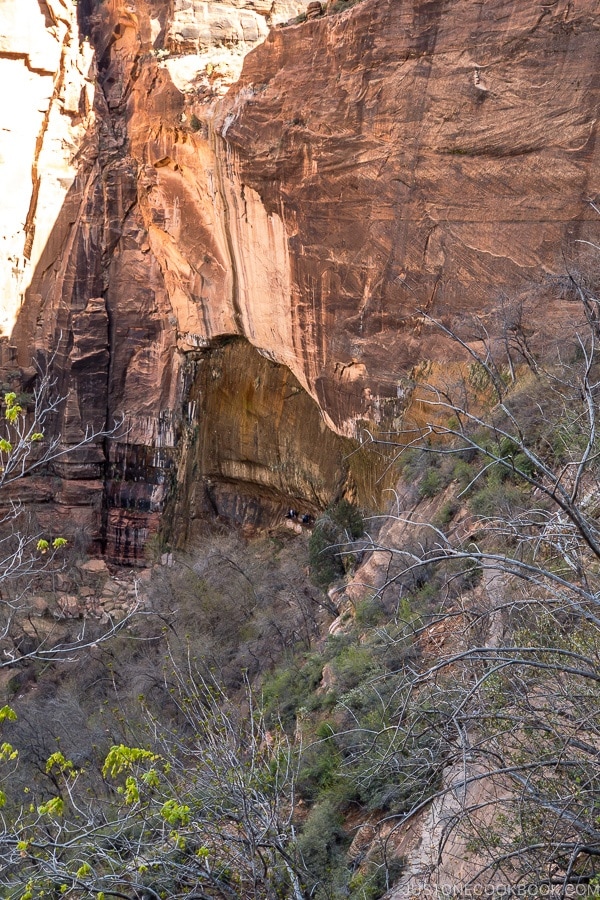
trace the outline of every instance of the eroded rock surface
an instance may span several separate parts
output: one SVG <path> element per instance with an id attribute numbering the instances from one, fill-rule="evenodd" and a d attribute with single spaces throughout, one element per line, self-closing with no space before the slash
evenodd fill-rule
<path id="1" fill-rule="evenodd" d="M 240 525 L 264 527 L 277 522 L 293 523 L 286 517 L 290 508 L 295 509 L 297 530 L 302 531 L 301 518 L 308 515 L 311 520 L 343 493 L 353 499 L 368 498 L 371 505 L 376 507 L 390 481 L 381 475 L 377 455 L 360 450 L 328 429 L 317 406 L 288 369 L 258 355 L 247 341 L 235 340 L 197 356 L 191 365 L 189 397 L 180 447 L 182 452 L 181 479 L 193 489 L 180 493 L 176 518 L 184 538 L 194 534 L 196 520 L 211 514 Z"/>
<path id="2" fill-rule="evenodd" d="M 62 206 L 49 217 L 33 202 L 35 228 L 30 283 L 12 337 L 20 366 L 30 366 L 32 350 L 54 348 L 66 404 L 67 439 L 73 441 L 86 422 L 124 421 L 120 434 L 62 471 L 74 507 L 85 508 L 87 488 L 75 476 L 105 485 L 102 533 L 111 557 L 123 561 L 137 561 L 177 479 L 201 479 L 211 473 L 179 464 L 182 434 L 218 405 L 199 396 L 189 423 L 192 362 L 230 336 L 244 337 L 260 354 L 289 369 L 318 406 L 328 427 L 353 438 L 366 424 L 397 428 L 410 393 L 410 374 L 425 359 L 444 364 L 454 352 L 423 316 L 423 310 L 456 328 L 475 312 L 493 334 L 501 332 L 514 305 L 526 304 L 529 339 L 540 341 L 578 316 L 575 305 L 565 300 L 559 282 L 581 239 L 598 242 L 598 216 L 589 202 L 597 193 L 598 38 L 600 14 L 593 0 L 531 4 L 523 0 L 451 1 L 331 3 L 318 9 L 303 2 L 202 2 L 198 0 L 81 0 L 76 9 L 68 0 L 52 0 L 32 22 L 55 55 L 36 78 L 78 135 L 65 144 Z M 270 473 L 270 447 L 251 463 L 232 460 L 231 490 L 276 497 L 275 510 L 298 486 Z M 30 127 L 28 157 L 40 170 L 39 127 Z M 0 61 L 32 76 L 31 64 L 0 53 Z M 86 76 L 96 71 L 94 109 Z M 88 44 L 95 49 L 95 70 L 86 67 Z M 23 162 L 19 183 L 25 184 L 32 166 Z M 243 425 L 231 446 L 244 448 Z M 19 241 L 32 232 L 22 224 Z"/>
<path id="3" fill-rule="evenodd" d="M 2 335 L 9 336 L 18 309 L 63 208 L 66 196 L 79 168 L 78 154 L 86 134 L 93 125 L 94 72 L 93 51 L 89 43 L 80 39 L 75 6 L 70 0 L 49 0 L 39 3 L 35 0 L 4 0 L 0 7 L 0 77 L 3 87 L 0 99 L 0 189 L 3 198 L 0 207 L 0 326 Z"/>

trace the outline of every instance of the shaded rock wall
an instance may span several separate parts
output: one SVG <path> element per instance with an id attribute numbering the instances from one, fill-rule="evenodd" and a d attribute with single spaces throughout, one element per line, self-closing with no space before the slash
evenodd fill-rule
<path id="1" fill-rule="evenodd" d="M 180 446 L 182 458 L 179 495 L 175 506 L 180 535 L 185 538 L 193 533 L 196 519 L 211 514 L 240 525 L 265 526 L 284 520 L 290 508 L 296 509 L 299 519 L 305 514 L 313 517 L 343 494 L 377 508 L 392 478 L 381 477 L 381 458 L 368 448 L 358 450 L 351 441 L 342 438 L 327 427 L 318 407 L 287 368 L 258 355 L 248 341 L 235 339 L 190 358 L 190 385 Z"/>
<path id="2" fill-rule="evenodd" d="M 410 393 L 410 374 L 424 358 L 446 362 L 455 351 L 422 317 L 423 309 L 454 327 L 476 312 L 493 335 L 502 333 L 507 305 L 526 302 L 530 339 L 540 341 L 579 315 L 548 282 L 565 273 L 564 254 L 574 256 L 579 238 L 598 240 L 598 218 L 588 202 L 599 191 L 597 138 L 599 13 L 593 0 L 532 4 L 523 0 L 446 0 L 365 0 L 341 12 L 281 27 L 307 4 L 146 0 L 79 0 L 76 25 L 95 50 L 94 108 L 88 108 L 89 88 L 79 92 L 79 144 L 60 209 L 44 221 L 45 244 L 40 248 L 11 338 L 20 366 L 29 366 L 33 350 L 53 348 L 66 402 L 66 439 L 74 443 L 86 424 L 124 421 L 120 433 L 81 459 L 74 455 L 60 470 L 71 507 L 85 508 L 87 487 L 76 488 L 82 476 L 104 487 L 102 536 L 113 559 L 135 562 L 179 479 L 181 495 L 192 494 L 190 478 L 230 485 L 220 507 L 239 517 L 234 493 L 252 495 L 275 515 L 290 495 L 315 504 L 325 502 L 328 489 L 311 496 L 319 479 L 340 489 L 346 474 L 318 468 L 300 490 L 296 473 L 283 480 L 270 462 L 290 423 L 272 430 L 248 463 L 246 427 L 238 417 L 241 381 L 221 368 L 224 389 L 200 389 L 193 373 L 198 360 L 232 336 L 243 337 L 265 357 L 291 371 L 330 428 L 347 437 L 359 437 L 364 424 L 397 428 Z M 233 477 L 201 439 L 193 465 L 183 437 L 215 418 L 238 431 L 226 455 Z M 67 0 L 58 5 L 69 12 L 69 47 L 78 48 L 74 68 L 81 74 L 88 41 L 76 38 L 75 7 Z M 271 409 L 266 395 L 252 414 L 277 421 L 278 387 Z M 259 359 L 248 364 L 248 384 L 264 370 Z M 295 457 L 308 451 L 291 441 Z M 60 81 L 56 63 L 48 83 Z"/>

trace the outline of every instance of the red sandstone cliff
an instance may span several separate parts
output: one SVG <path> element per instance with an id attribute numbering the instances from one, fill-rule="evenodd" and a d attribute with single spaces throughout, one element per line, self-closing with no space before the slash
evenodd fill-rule
<path id="1" fill-rule="evenodd" d="M 23 227 L 12 226 L 13 257 L 32 259 L 20 265 L 18 285 L 7 264 L 5 284 L 24 295 L 10 340 L 20 366 L 29 366 L 33 352 L 56 347 L 62 389 L 67 395 L 65 438 L 74 442 L 87 421 L 100 426 L 124 415 L 121 437 L 63 465 L 55 499 L 71 511 L 97 503 L 88 527 L 103 534 L 112 558 L 135 562 L 176 484 L 184 478 L 187 517 L 211 504 L 220 513 L 261 523 L 285 507 L 289 496 L 317 509 L 348 480 L 345 453 L 315 439 L 321 418 L 341 435 L 355 436 L 361 422 L 399 421 L 412 367 L 424 359 L 443 358 L 448 348 L 421 318 L 423 308 L 454 326 L 476 312 L 493 332 L 510 302 L 526 300 L 532 339 L 541 339 L 574 314 L 548 278 L 562 275 L 581 238 L 598 242 L 598 220 L 588 201 L 600 190 L 596 148 L 600 13 L 595 2 L 500 0 L 366 0 L 332 4 L 327 14 L 281 27 L 306 3 L 139 0 L 40 0 L 36 22 L 55 54 L 40 70 L 30 48 L 0 47 L 0 62 L 43 79 L 47 110 L 22 139 L 30 150 L 17 214 Z M 244 338 L 265 357 L 288 368 L 276 376 L 266 374 L 260 357 L 220 345 L 233 336 Z M 69 171 L 54 178 L 61 188 L 43 208 L 38 197 L 62 152 Z M 51 116 L 68 123 L 68 140 L 49 127 Z M 303 400 L 300 413 L 291 408 L 303 388 L 318 404 Z M 243 393 L 235 418 L 226 412 Z M 285 431 L 270 423 L 276 409 Z M 53 162 L 42 165 L 42 149 Z"/>

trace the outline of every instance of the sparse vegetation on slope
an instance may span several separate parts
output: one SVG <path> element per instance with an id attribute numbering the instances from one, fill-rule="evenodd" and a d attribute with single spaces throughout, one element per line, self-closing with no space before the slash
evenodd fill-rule
<path id="1" fill-rule="evenodd" d="M 600 378 L 593 316 L 571 348 L 552 360 L 514 359 L 512 376 L 487 356 L 475 355 L 477 378 L 451 386 L 415 385 L 432 414 L 430 427 L 397 461 L 402 474 L 397 503 L 408 511 L 386 517 L 378 537 L 346 501 L 324 514 L 311 535 L 275 534 L 252 544 L 207 535 L 202 549 L 154 578 L 154 614 L 80 663 L 78 690 L 64 667 L 40 683 L 40 695 L 15 699 L 16 721 L 7 706 L 3 727 L 5 830 L 0 846 L 5 897 L 20 896 L 21 887 L 71 896 L 295 898 L 375 900 L 396 882 L 415 890 L 426 884 L 411 868 L 411 826 L 420 822 L 430 835 L 429 878 L 439 885 L 558 890 L 581 885 L 596 896 L 600 860 L 598 747 L 600 743 L 600 537 L 597 501 L 599 479 L 596 399 Z M 334 601 L 306 582 L 308 560 L 322 588 L 334 579 L 339 616 L 325 639 Z M 351 558 L 364 562 L 351 587 L 343 583 Z M 29 727 L 51 708 L 56 714 L 40 732 Z M 82 735 L 77 746 L 62 742 L 75 726 Z M 452 856 L 461 858 L 461 875 L 452 868 Z"/>

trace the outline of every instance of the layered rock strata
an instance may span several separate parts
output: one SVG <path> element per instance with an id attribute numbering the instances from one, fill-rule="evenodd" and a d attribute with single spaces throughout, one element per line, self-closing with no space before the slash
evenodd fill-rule
<path id="1" fill-rule="evenodd" d="M 332 430 L 355 439 L 367 428 L 397 429 L 410 392 L 411 371 L 426 359 L 444 365 L 454 351 L 422 314 L 426 313 L 458 328 L 475 313 L 491 335 L 506 335 L 516 317 L 535 342 L 578 317 L 559 281 L 583 239 L 598 243 L 597 182 L 598 36 L 600 16 L 595 3 L 450 0 L 336 2 L 299 16 L 308 4 L 145 0 L 81 0 L 76 9 L 82 39 L 75 39 L 74 6 L 55 0 L 71 17 L 70 45 L 82 47 L 76 67 L 81 75 L 89 37 L 97 72 L 93 110 L 86 85 L 77 107 L 84 133 L 61 208 L 35 233 L 45 233 L 11 339 L 21 366 L 29 366 L 32 348 L 57 348 L 56 364 L 67 399 L 67 439 L 73 443 L 86 422 L 123 421 L 120 433 L 83 460 L 75 457 L 59 472 L 68 484 L 83 476 L 105 486 L 103 532 L 111 557 L 128 562 L 140 559 L 147 534 L 156 527 L 172 484 L 213 477 L 204 443 L 195 464 L 180 464 L 178 446 L 187 427 L 216 428 L 226 410 L 206 390 L 194 405 L 192 363 L 231 336 L 243 337 L 262 355 L 291 371 Z M 275 511 L 298 492 L 298 481 L 269 474 L 272 448 L 266 440 L 257 460 L 231 460 L 230 492 L 278 499 L 266 505 Z M 234 445 L 245 448 L 242 424 Z M 274 415 L 265 401 L 259 415 Z M 263 365 L 256 360 L 249 381 Z"/>

